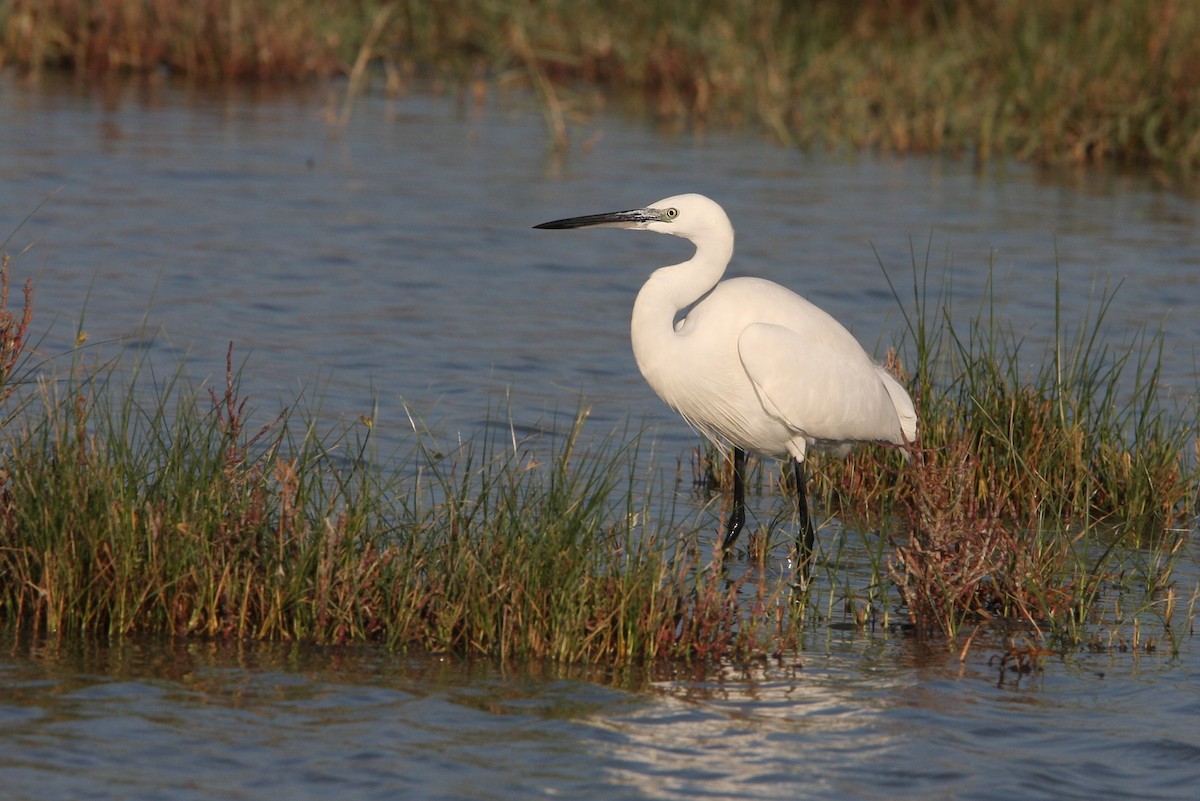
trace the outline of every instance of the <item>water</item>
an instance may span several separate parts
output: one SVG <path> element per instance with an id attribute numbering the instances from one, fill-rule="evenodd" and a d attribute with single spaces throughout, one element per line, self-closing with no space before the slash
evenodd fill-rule
<path id="1" fill-rule="evenodd" d="M 3 643 L 0 770 L 7 798 L 242 799 L 370 798 L 471 799 L 545 798 L 680 799 L 707 798 L 1093 799 L 1098 797 L 1193 798 L 1200 764 L 1200 696 L 1196 669 L 1151 656 L 1109 655 L 1054 659 L 1041 673 L 1004 677 L 980 655 L 962 662 L 945 653 L 924 653 L 910 641 L 834 636 L 802 657 L 726 669 L 716 675 L 671 675 L 626 683 L 548 665 L 512 668 L 382 653 L 368 648 L 321 650 L 286 646 L 134 641 L 112 646 Z"/>
<path id="2" fill-rule="evenodd" d="M 1052 333 L 1056 262 L 1068 321 L 1084 313 L 1103 288 L 1122 285 L 1104 332 L 1119 343 L 1143 327 L 1163 327 L 1167 345 L 1163 383 L 1175 394 L 1195 393 L 1200 335 L 1200 202 L 1132 175 L 1045 175 L 1025 166 L 999 165 L 979 175 L 964 163 L 917 158 L 835 158 L 780 150 L 749 135 L 671 135 L 640 121 L 601 114 L 576 128 L 577 147 L 564 159 L 549 154 L 536 106 L 523 96 L 493 97 L 483 104 L 432 94 L 362 99 L 343 137 L 330 136 L 324 92 L 250 89 L 205 92 L 156 83 L 80 88 L 48 80 L 32 88 L 7 75 L 0 82 L 0 226 L 18 278 L 36 276 L 38 356 L 64 366 L 78 328 L 87 332 L 86 358 L 136 360 L 220 384 L 229 341 L 246 364 L 242 386 L 267 415 L 305 391 L 331 426 L 372 415 L 377 437 L 401 450 L 411 439 L 410 411 L 448 440 L 500 423 L 518 433 L 563 427 L 584 398 L 596 437 L 645 421 L 655 442 L 652 455 L 672 464 L 696 439 L 644 386 L 628 349 L 628 313 L 638 286 L 651 267 L 687 256 L 684 242 L 620 232 L 533 232 L 531 225 L 557 217 L 638 206 L 679 191 L 704 191 L 726 205 L 740 236 L 733 272 L 762 275 L 798 289 L 841 319 L 876 353 L 899 340 L 904 322 L 875 261 L 905 280 L 914 248 L 963 303 L 976 302 L 992 265 L 1000 316 L 1027 337 L 1031 364 Z M 0 669 L 0 779 L 8 798 L 797 798 L 1193 798 L 1200 773 L 1200 663 L 1192 634 L 1149 653 L 1106 648 L 1052 657 L 1027 676 L 999 668 L 1006 643 L 980 639 L 962 661 L 892 632 L 829 628 L 807 632 L 798 654 L 719 670 L 622 676 L 541 665 L 503 666 L 377 651 L 137 640 L 105 645 L 4 640 Z M 1193 541 L 1177 575 L 1181 598 L 1194 595 L 1200 556 Z"/>
<path id="3" fill-rule="evenodd" d="M 229 341 L 238 360 L 249 358 L 245 387 L 256 403 L 275 410 L 306 390 L 330 419 L 375 418 L 377 437 L 400 444 L 409 436 L 409 411 L 446 436 L 471 435 L 490 419 L 510 415 L 517 430 L 559 426 L 585 397 L 598 432 L 645 419 L 671 453 L 695 441 L 644 384 L 629 353 L 628 320 L 634 295 L 651 268 L 687 256 L 685 241 L 618 231 L 555 232 L 530 229 L 546 219 L 640 205 L 680 191 L 704 191 L 726 205 L 740 237 L 732 273 L 758 274 L 795 288 L 837 316 L 877 354 L 903 338 L 903 318 L 881 275 L 873 248 L 902 285 L 911 283 L 911 260 L 929 258 L 935 283 L 952 274 L 955 293 L 973 311 L 992 262 L 1001 317 L 1028 338 L 1031 363 L 1052 334 L 1055 262 L 1059 263 L 1067 321 L 1082 315 L 1104 287 L 1123 284 L 1107 330 L 1118 343 L 1140 327 L 1165 326 L 1168 344 L 1164 381 L 1181 394 L 1195 392 L 1200 332 L 1200 204 L 1136 178 L 1078 176 L 1054 182 L 1018 165 L 980 176 L 961 163 L 914 158 L 837 160 L 779 149 L 751 137 L 675 137 L 615 117 L 599 117 L 576 134 L 598 142 L 559 161 L 549 154 L 537 109 L 524 99 L 496 99 L 484 106 L 424 94 L 360 101 L 344 138 L 331 138 L 321 93 L 189 92 L 155 84 L 83 90 L 52 86 L 31 90 L 10 79 L 0 85 L 6 120 L 0 135 L 0 227 L 19 276 L 37 274 L 37 329 L 51 331 L 40 350 L 48 356 L 69 349 L 81 324 L 93 352 L 104 358 L 147 352 L 169 376 L 186 354 L 191 375 L 221 380 Z"/>

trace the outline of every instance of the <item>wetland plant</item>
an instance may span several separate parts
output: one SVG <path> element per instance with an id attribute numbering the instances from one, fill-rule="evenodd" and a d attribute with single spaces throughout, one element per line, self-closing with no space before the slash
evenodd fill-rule
<path id="1" fill-rule="evenodd" d="M 922 274 L 915 272 L 916 312 L 909 318 L 911 378 L 894 358 L 892 368 L 913 390 L 923 422 L 922 436 L 907 464 L 894 449 L 865 448 L 846 460 L 822 459 L 813 471 L 818 510 L 848 522 L 815 563 L 815 582 L 799 590 L 770 566 L 772 525 L 749 533 L 756 559 L 741 573 L 702 558 L 711 530 L 675 523 L 673 494 L 637 471 L 641 435 L 618 432 L 593 445 L 583 437 L 584 410 L 560 434 L 523 440 L 480 438 L 443 447 L 428 434 L 415 435 L 412 452 L 383 460 L 375 454 L 369 420 L 326 434 L 294 408 L 264 417 L 242 396 L 231 353 L 223 387 L 194 389 L 180 374 L 163 379 L 145 362 L 123 372 L 115 365 L 87 366 L 79 350 L 65 369 L 27 363 L 31 295 L 17 314 L 0 292 L 0 345 L 7 356 L 0 396 L 7 404 L 0 440 L 0 620 L 33 633 L 119 635 L 133 633 L 321 642 L 378 641 L 394 647 L 502 658 L 641 664 L 663 659 L 722 660 L 788 651 L 806 627 L 843 614 L 857 628 L 908 620 L 916 632 L 948 636 L 991 621 L 1057 636 L 1061 646 L 1176 642 L 1194 621 L 1198 591 L 1175 579 L 1195 513 L 1196 465 L 1184 458 L 1192 433 L 1186 415 L 1165 412 L 1157 388 L 1159 338 L 1152 337 L 1115 349 L 1100 344 L 1100 316 L 1068 331 L 1060 324 L 1051 355 L 1027 377 L 1016 357 L 1022 344 L 986 315 L 961 326 L 942 297 L 927 304 Z M 773 487 L 769 471 L 758 468 L 749 486 Z"/>
<path id="2" fill-rule="evenodd" d="M 287 411 L 262 426 L 247 424 L 252 416 L 231 368 L 224 391 L 204 396 L 174 379 L 145 390 L 115 387 L 103 371 L 40 386 L 38 401 L 5 431 L 5 482 L 0 510 L 0 617 L 38 632 L 119 635 L 138 632 L 212 637 L 384 642 L 394 647 L 502 657 L 582 661 L 642 662 L 665 657 L 715 657 L 737 649 L 748 634 L 739 631 L 731 592 L 712 572 L 699 569 L 695 548 L 644 523 L 650 510 L 639 507 L 627 446 L 587 452 L 577 447 L 584 414 L 551 452 L 484 441 L 442 452 L 425 442 L 391 474 L 367 460 L 370 431 L 359 426 L 334 438 L 317 438 L 314 425 Z"/>
<path id="3" fill-rule="evenodd" d="M 914 270 L 908 330 L 913 343 L 914 389 L 923 426 L 911 465 L 895 474 L 895 510 L 907 523 L 893 528 L 894 556 L 890 572 L 916 627 L 954 635 L 968 622 L 998 618 L 1075 635 L 1120 557 L 1146 546 L 1176 552 L 1193 519 L 1198 467 L 1185 456 L 1196 434 L 1187 419 L 1196 412 L 1162 395 L 1162 334 L 1138 335 L 1121 347 L 1106 343 L 1101 330 L 1116 293 L 1104 290 L 1090 313 L 1069 325 L 1062 318 L 1056 270 L 1054 328 L 1048 352 L 1028 358 L 1026 342 L 996 317 L 990 274 L 978 311 L 964 322 L 958 320 L 944 287 L 931 299 L 926 267 Z M 854 508 L 875 494 L 856 492 L 863 471 L 845 463 L 831 466 L 836 477 L 849 476 L 851 484 L 831 487 L 832 493 Z"/>
<path id="4" fill-rule="evenodd" d="M 118 636 L 133 633 L 321 642 L 378 641 L 394 647 L 492 657 L 642 663 L 665 658 L 715 659 L 750 648 L 763 626 L 739 624 L 736 588 L 699 564 L 699 552 L 688 532 L 656 529 L 654 485 L 635 474 L 637 435 L 586 449 L 579 444 L 585 412 L 562 434 L 522 443 L 484 439 L 443 449 L 423 435 L 410 454 L 380 463 L 371 457 L 371 424 L 363 420 L 332 436 L 318 436 L 316 424 L 293 409 L 262 417 L 241 394 L 230 348 L 223 387 L 202 391 L 177 375 L 162 380 L 145 361 L 124 372 L 114 364 L 87 366 L 78 350 L 65 372 L 3 386 L 20 397 L 19 410 L 0 431 L 0 619 L 36 634 Z M 0 307 L 0 331 L 8 353 L 21 353 L 30 318 L 28 304 L 23 316 Z"/>

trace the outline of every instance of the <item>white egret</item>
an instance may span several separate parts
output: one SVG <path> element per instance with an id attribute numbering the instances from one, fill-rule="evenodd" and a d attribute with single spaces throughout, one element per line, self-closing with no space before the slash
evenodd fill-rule
<path id="1" fill-rule="evenodd" d="M 733 253 L 734 231 L 727 215 L 717 203 L 696 193 L 665 198 L 644 208 L 556 220 L 535 226 L 542 229 L 569 229 L 601 226 L 653 231 L 689 239 L 697 248 L 692 259 L 654 271 L 638 293 L 633 307 L 631 327 L 632 348 L 641 373 L 659 396 L 700 432 L 717 443 L 732 446 L 734 474 L 733 506 L 721 547 L 728 550 L 744 526 L 744 464 L 746 451 L 792 461 L 797 485 L 797 510 L 806 553 L 811 552 L 814 532 L 808 510 L 804 461 L 810 447 L 846 448 L 855 442 L 876 441 L 903 444 L 915 440 L 917 423 L 913 402 L 903 387 L 865 352 L 853 335 L 833 317 L 789 289 L 761 278 L 742 277 L 721 281 Z"/>

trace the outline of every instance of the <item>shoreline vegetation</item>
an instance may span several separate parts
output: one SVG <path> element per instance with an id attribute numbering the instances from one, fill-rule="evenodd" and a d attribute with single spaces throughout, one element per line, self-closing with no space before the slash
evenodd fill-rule
<path id="1" fill-rule="evenodd" d="M 465 0 L 327 3 L 320 0 L 208 0 L 185 4 L 163 0 L 14 0 L 0 7 L 0 62 L 33 75 L 47 69 L 71 71 L 86 79 L 114 74 L 171 74 L 205 82 L 239 80 L 311 81 L 346 75 L 348 98 L 379 77 L 394 92 L 419 76 L 435 76 L 485 92 L 492 86 L 527 85 L 541 97 L 552 139 L 560 148 L 568 145 L 570 120 L 603 102 L 603 94 L 639 98 L 662 120 L 693 126 L 755 126 L 790 147 L 940 153 L 986 161 L 1008 157 L 1051 165 L 1100 165 L 1148 169 L 1161 181 L 1175 183 L 1194 177 L 1200 164 L 1200 5 L 1186 0 L 1007 2 L 919 0 L 867 0 L 861 3 L 711 0 L 676 0 L 591 2 L 503 0 L 482 4 Z"/>
<path id="2" fill-rule="evenodd" d="M 153 635 L 319 643 L 378 642 L 391 648 L 482 657 L 625 666 L 787 657 L 812 627 L 831 624 L 940 641 L 965 654 L 975 642 L 1002 643 L 1001 669 L 1028 671 L 1046 655 L 1090 649 L 1177 653 L 1194 625 L 1200 593 L 1189 543 L 1194 533 L 1198 487 L 1195 397 L 1184 408 L 1159 395 L 1160 337 L 1150 334 L 1118 347 L 1101 341 L 1101 322 L 1114 297 L 1105 294 L 1094 318 L 1058 328 L 1058 341 L 1031 375 L 1018 338 L 984 311 L 962 321 L 920 265 L 894 290 L 907 315 L 906 365 L 892 352 L 888 365 L 913 391 L 923 429 L 906 462 L 895 448 L 864 447 L 847 459 L 813 458 L 813 488 L 817 511 L 843 522 L 822 528 L 813 574 L 799 578 L 784 568 L 794 521 L 779 518 L 747 534 L 745 549 L 720 560 L 710 555 L 715 528 L 671 514 L 678 492 L 637 473 L 640 433 L 584 438 L 585 409 L 565 435 L 520 441 L 490 434 L 444 447 L 418 430 L 409 456 L 382 458 L 373 453 L 369 419 L 323 434 L 300 403 L 263 423 L 240 388 L 230 345 L 224 386 L 199 388 L 141 365 L 90 364 L 84 349 L 33 365 L 26 349 L 35 301 L 27 283 L 22 307 L 9 295 L 8 256 L 3 257 L 0 315 L 0 621 L 31 637 Z M 789 491 L 777 469 L 759 467 L 754 480 L 765 493 Z M 720 485 L 720 459 L 710 450 L 698 457 L 696 473 Z"/>
<path id="3" fill-rule="evenodd" d="M 964 653 L 982 639 L 1007 642 L 1001 669 L 1027 670 L 1045 655 L 1085 649 L 1175 653 L 1194 627 L 1200 594 L 1194 545 L 1200 490 L 1197 396 L 1168 397 L 1159 380 L 1164 341 L 1153 331 L 1116 344 L 1105 341 L 1102 324 L 1115 296 L 1103 294 L 1085 321 L 1056 321 L 1054 346 L 1035 355 L 994 315 L 990 286 L 972 314 L 956 309 L 917 258 L 903 281 L 886 270 L 908 327 L 887 363 L 915 397 L 922 430 L 906 461 L 895 449 L 861 447 L 848 458 L 813 457 L 811 489 L 824 526 L 812 575 L 803 581 L 779 569 L 790 543 L 788 519 L 768 521 L 722 564 L 710 556 L 714 528 L 671 515 L 677 491 L 637 474 L 641 434 L 587 437 L 585 410 L 566 436 L 508 442 L 488 435 L 447 447 L 417 430 L 411 454 L 379 459 L 368 420 L 323 433 L 299 403 L 263 422 L 240 390 L 231 347 L 224 387 L 196 387 L 143 365 L 91 364 L 86 348 L 35 364 L 28 346 L 36 298 L 10 290 L 6 254 L 0 275 L 0 621 L 30 636 L 145 634 L 336 643 L 377 641 L 393 648 L 485 657 L 621 665 L 754 659 L 789 653 L 813 625 L 836 624 L 938 640 Z M 541 98 L 552 141 L 567 147 L 573 121 L 612 97 L 635 98 L 664 121 L 693 126 L 756 126 L 791 147 L 914 152 L 1147 169 L 1170 183 L 1195 175 L 1200 160 L 1200 4 L 1174 0 L 1018 2 L 661 2 L 318 2 L 314 0 L 15 0 L 0 7 L 0 62 L 35 78 L 43 70 L 71 71 L 85 81 L 113 75 L 178 75 L 197 82 L 346 80 L 346 103 L 373 80 L 391 92 L 430 75 L 478 91 L 526 85 Z M 723 493 L 725 466 L 716 450 L 701 448 L 692 465 L 700 492 Z M 775 467 L 759 464 L 753 481 L 763 495 L 791 491 Z"/>

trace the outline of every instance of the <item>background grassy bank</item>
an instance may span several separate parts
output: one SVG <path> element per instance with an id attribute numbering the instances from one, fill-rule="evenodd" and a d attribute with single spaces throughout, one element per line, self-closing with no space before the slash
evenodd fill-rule
<path id="1" fill-rule="evenodd" d="M 660 0 L 652 2 L 470 2 L 466 0 L 326 3 L 315 0 L 256 0 L 186 3 L 144 0 L 15 0 L 0 7 L 1 61 L 27 69 L 66 68 L 84 75 L 168 70 L 202 80 L 253 78 L 302 80 L 342 73 L 360 76 L 366 63 L 377 63 L 393 89 L 417 75 L 437 75 L 478 85 L 529 83 L 543 97 L 554 136 L 565 143 L 572 112 L 589 109 L 599 96 L 578 90 L 589 85 L 647 101 L 658 116 L 691 124 L 754 125 L 795 146 L 957 153 L 984 160 L 998 154 L 1050 163 L 1110 163 L 1153 167 L 1167 181 L 1195 174 L 1200 161 L 1200 5 L 1182 0 L 1151 0 L 945 3 L 934 0 L 806 3 Z"/>

